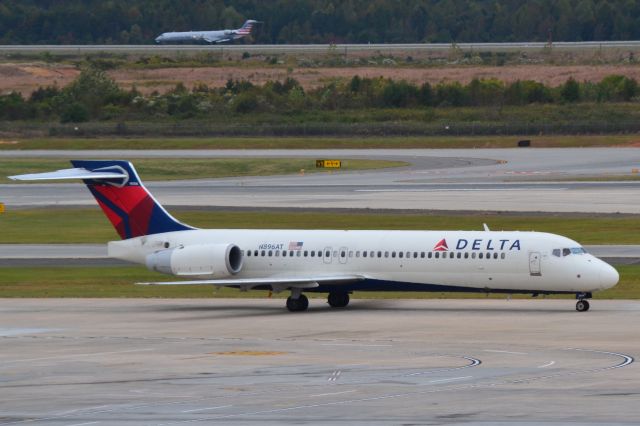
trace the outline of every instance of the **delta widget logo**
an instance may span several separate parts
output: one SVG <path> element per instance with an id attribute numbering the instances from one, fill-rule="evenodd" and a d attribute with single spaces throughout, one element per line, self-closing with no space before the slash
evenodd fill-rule
<path id="1" fill-rule="evenodd" d="M 447 239 L 442 239 L 435 245 L 433 251 L 440 251 L 440 252 L 444 251 L 448 251 L 448 246 L 446 240 Z"/>

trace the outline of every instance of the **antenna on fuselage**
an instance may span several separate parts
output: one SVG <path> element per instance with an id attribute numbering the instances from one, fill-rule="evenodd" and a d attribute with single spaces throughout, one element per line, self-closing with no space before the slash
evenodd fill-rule
<path id="1" fill-rule="evenodd" d="M 487 224 L 485 223 L 483 223 L 483 227 L 485 232 L 489 232 L 490 230 Z"/>

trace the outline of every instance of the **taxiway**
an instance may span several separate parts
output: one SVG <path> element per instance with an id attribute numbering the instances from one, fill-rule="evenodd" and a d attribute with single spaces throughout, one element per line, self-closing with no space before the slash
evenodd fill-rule
<path id="1" fill-rule="evenodd" d="M 73 158 L 165 158 L 177 161 L 181 158 L 316 158 L 364 158 L 408 161 L 412 166 L 390 169 L 332 173 L 300 173 L 296 175 L 192 180 L 147 183 L 148 188 L 165 205 L 279 208 L 345 208 L 447 210 L 477 210 L 535 212 L 555 212 L 640 213 L 640 185 L 635 181 L 615 181 L 631 177 L 640 165 L 640 150 L 636 148 L 582 148 L 578 149 L 486 149 L 434 150 L 215 150 L 87 151 L 0 151 L 0 157 Z M 24 185 L 6 184 L 0 186 L 3 202 L 9 207 L 25 207 L 59 205 L 91 205 L 95 202 L 82 184 L 32 184 Z M 604 181 L 595 182 L 582 180 L 594 177 L 603 177 Z"/>
<path id="2" fill-rule="evenodd" d="M 640 330 L 632 325 L 640 322 L 640 301 L 595 301 L 589 313 L 575 313 L 572 301 L 562 300 L 355 300 L 347 310 L 331 310 L 322 299 L 312 299 L 310 312 L 298 315 L 285 312 L 282 300 L 123 300 L 29 300 L 3 299 L 0 304 L 3 320 L 0 331 L 0 425 L 56 425 L 305 424 L 452 424 L 481 425 L 501 423 L 529 425 L 637 424 L 640 371 L 633 360 L 640 352 Z"/>

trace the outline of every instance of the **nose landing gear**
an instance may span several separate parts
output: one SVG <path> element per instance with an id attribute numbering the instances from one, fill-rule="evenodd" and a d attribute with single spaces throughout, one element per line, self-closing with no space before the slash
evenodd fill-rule
<path id="1" fill-rule="evenodd" d="M 588 301 L 586 300 L 578 300 L 576 304 L 576 310 L 579 312 L 584 312 L 588 311 L 590 306 Z"/>
<path id="2" fill-rule="evenodd" d="M 589 310 L 590 306 L 589 302 L 585 299 L 591 298 L 593 294 L 589 293 L 579 293 L 575 295 L 578 300 L 576 303 L 576 311 L 581 312 L 585 312 Z"/>

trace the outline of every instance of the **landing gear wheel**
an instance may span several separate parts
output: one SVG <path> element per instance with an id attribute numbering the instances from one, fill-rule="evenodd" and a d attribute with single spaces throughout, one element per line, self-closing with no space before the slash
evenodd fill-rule
<path id="1" fill-rule="evenodd" d="M 579 300 L 576 304 L 576 310 L 579 312 L 585 312 L 589 310 L 590 306 L 588 301 L 586 300 Z"/>
<path id="2" fill-rule="evenodd" d="M 307 310 L 309 304 L 308 299 L 305 295 L 301 294 L 297 299 L 290 297 L 287 298 L 286 307 L 291 312 L 298 312 Z"/>
<path id="3" fill-rule="evenodd" d="M 349 304 L 350 298 L 348 293 L 336 292 L 331 292 L 328 296 L 328 304 L 333 308 L 344 308 Z"/>

